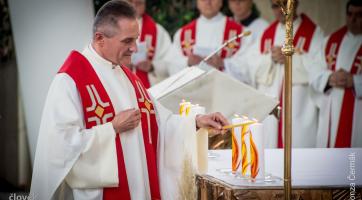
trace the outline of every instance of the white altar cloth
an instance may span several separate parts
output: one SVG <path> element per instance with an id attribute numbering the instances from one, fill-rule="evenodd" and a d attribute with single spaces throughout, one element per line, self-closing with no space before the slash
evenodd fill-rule
<path id="1" fill-rule="evenodd" d="M 292 154 L 292 184 L 293 188 L 349 188 L 351 184 L 355 184 L 355 186 L 362 186 L 362 148 L 352 148 L 334 149 L 320 148 L 306 149 L 293 149 Z M 258 181 L 254 182 L 246 181 L 224 172 L 231 168 L 231 150 L 210 150 L 209 153 L 213 156 L 209 158 L 209 167 L 206 175 L 213 177 L 234 187 L 239 187 L 249 189 L 254 189 L 251 187 L 263 188 L 267 189 L 280 188 L 283 184 L 282 177 L 283 179 L 284 164 L 283 160 L 284 153 L 283 149 L 265 149 L 265 173 L 282 178 L 279 181 L 269 182 Z"/>

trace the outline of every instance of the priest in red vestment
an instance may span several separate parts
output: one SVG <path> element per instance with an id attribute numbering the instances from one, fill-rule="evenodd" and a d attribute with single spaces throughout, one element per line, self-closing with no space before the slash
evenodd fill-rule
<path id="1" fill-rule="evenodd" d="M 362 147 L 362 2 L 358 0 L 351 0 L 347 3 L 346 16 L 346 25 L 337 30 L 328 37 L 324 45 L 323 51 L 321 56 L 320 73 L 315 73 L 316 75 L 312 82 L 314 88 L 324 94 L 321 104 L 320 121 L 317 142 L 318 147 L 338 147 L 342 148 L 349 147 Z"/>
<path id="2" fill-rule="evenodd" d="M 165 29 L 161 25 L 157 23 L 145 12 L 146 6 L 146 0 L 128 0 L 135 8 L 140 28 L 140 36 L 137 42 L 139 48 L 137 53 L 133 55 L 132 63 L 133 69 L 137 75 L 141 80 L 145 87 L 148 88 L 157 83 L 168 77 L 168 67 L 169 63 L 165 59 L 168 53 L 171 46 L 171 40 L 169 35 Z"/>
<path id="3" fill-rule="evenodd" d="M 176 73 L 189 66 L 198 65 L 205 58 L 227 41 L 243 32 L 248 31 L 248 29 L 226 16 L 220 12 L 223 2 L 222 0 L 197 0 L 197 7 L 201 16 L 180 28 L 175 34 L 173 40 L 172 48 L 167 58 L 172 63 L 169 68 L 170 74 Z M 237 39 L 227 45 L 217 54 L 210 58 L 207 62 L 209 66 L 222 71 L 243 82 L 249 83 L 249 79 L 247 77 L 248 63 L 247 61 L 248 51 L 254 39 L 254 35 L 252 32 L 251 36 Z"/>
<path id="4" fill-rule="evenodd" d="M 298 6 L 304 1 L 296 1 L 295 4 L 293 28 L 295 54 L 293 55 L 292 80 L 292 97 L 293 101 L 292 110 L 292 133 L 293 131 L 292 143 L 293 147 L 300 148 L 310 148 L 315 147 L 318 121 L 318 109 L 315 97 L 315 93 L 310 86 L 309 81 L 312 69 L 317 67 L 314 56 L 320 52 L 323 39 L 323 33 L 320 28 L 305 14 L 297 12 Z M 254 51 L 259 59 L 254 59 L 253 73 L 251 79 L 256 85 L 258 90 L 263 93 L 273 97 L 279 100 L 281 108 L 283 109 L 283 96 L 284 64 L 285 58 L 281 50 L 285 40 L 285 19 L 276 0 L 272 0 L 272 9 L 276 20 L 265 30 L 260 39 L 254 47 Z M 273 116 L 269 116 L 263 122 L 266 135 L 266 146 L 270 148 L 283 147 L 283 116 L 281 116 L 279 121 Z"/>
<path id="5" fill-rule="evenodd" d="M 93 42 L 82 52 L 72 51 L 56 75 L 50 87 L 44 108 L 39 134 L 30 193 L 36 199 L 103 199 L 107 200 L 118 199 L 172 199 L 178 196 L 178 182 L 183 159 L 183 145 L 185 138 L 185 127 L 191 127 L 195 132 L 197 128 L 212 128 L 217 132 L 221 132 L 221 127 L 229 123 L 219 112 L 206 115 L 196 115 L 185 118 L 171 113 L 150 96 L 140 79 L 125 66 L 130 64 L 132 55 L 137 49 L 136 41 L 140 35 L 139 26 L 134 8 L 125 1 L 115 0 L 107 3 L 100 9 L 95 18 L 93 30 Z"/>

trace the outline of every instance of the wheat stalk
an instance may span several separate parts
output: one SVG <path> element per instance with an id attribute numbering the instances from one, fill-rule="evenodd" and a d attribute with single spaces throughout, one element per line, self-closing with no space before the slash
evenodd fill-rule
<path id="1" fill-rule="evenodd" d="M 197 195 L 197 191 L 195 181 L 195 171 L 193 167 L 192 159 L 190 155 L 186 155 L 184 160 L 183 162 L 182 171 L 182 175 L 179 184 L 179 188 L 180 194 L 178 199 L 181 200 L 192 200 L 196 199 Z"/>

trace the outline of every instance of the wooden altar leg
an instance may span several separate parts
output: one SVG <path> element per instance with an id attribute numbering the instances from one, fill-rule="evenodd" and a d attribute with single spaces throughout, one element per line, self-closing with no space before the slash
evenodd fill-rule
<path id="1" fill-rule="evenodd" d="M 208 192 L 207 187 L 206 180 L 202 178 L 199 179 L 200 183 L 200 200 L 207 200 L 208 198 Z"/>

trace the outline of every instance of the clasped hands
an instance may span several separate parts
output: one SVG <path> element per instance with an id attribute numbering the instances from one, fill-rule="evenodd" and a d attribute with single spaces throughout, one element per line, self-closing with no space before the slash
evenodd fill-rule
<path id="1" fill-rule="evenodd" d="M 329 77 L 328 82 L 329 86 L 333 87 L 342 88 L 350 88 L 354 87 L 353 79 L 353 75 L 352 74 L 348 72 L 343 69 L 340 69 L 332 73 Z"/>
<path id="2" fill-rule="evenodd" d="M 279 46 L 274 46 L 273 48 L 272 46 L 271 53 L 272 61 L 275 63 L 280 64 L 284 64 L 285 62 L 285 57 L 282 52 L 281 48 L 283 47 Z"/>
<path id="3" fill-rule="evenodd" d="M 139 125 L 141 118 L 141 114 L 139 109 L 132 108 L 120 112 L 115 116 L 111 123 L 112 123 L 114 130 L 118 133 L 122 133 L 131 130 L 135 128 Z M 199 128 L 208 128 L 214 134 L 218 134 L 225 133 L 225 130 L 222 129 L 222 127 L 228 125 L 229 123 L 227 119 L 220 113 L 216 112 L 216 113 L 207 114 L 203 115 L 197 115 L 195 119 L 196 121 L 196 127 Z"/>

